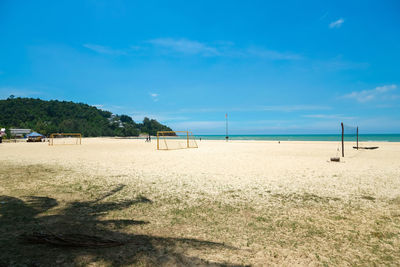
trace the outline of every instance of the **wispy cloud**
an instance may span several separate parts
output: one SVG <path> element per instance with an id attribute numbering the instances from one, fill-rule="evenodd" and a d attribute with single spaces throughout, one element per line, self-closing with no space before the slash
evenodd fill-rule
<path id="1" fill-rule="evenodd" d="M 146 42 L 157 48 L 162 49 L 166 52 L 178 53 L 186 55 L 198 55 L 212 57 L 210 56 L 231 57 L 236 57 L 240 58 L 253 57 L 275 60 L 296 60 L 304 58 L 297 54 L 286 52 L 282 52 L 261 47 L 238 48 L 234 46 L 234 42 L 224 41 L 217 41 L 210 44 L 194 40 L 166 38 L 159 38 L 157 39 L 150 40 Z"/>
<path id="2" fill-rule="evenodd" d="M 0 98 L 7 98 L 12 95 L 13 95 L 16 97 L 34 97 L 42 94 L 43 93 L 39 91 L 21 88 L 9 87 L 1 87 L 0 90 Z"/>
<path id="3" fill-rule="evenodd" d="M 317 110 L 328 110 L 332 108 L 327 106 L 311 105 L 276 105 L 274 106 L 264 106 L 259 108 L 259 110 L 266 111 L 272 111 L 291 112 L 298 111 Z"/>
<path id="4" fill-rule="evenodd" d="M 151 93 L 149 94 L 153 101 L 156 102 L 158 101 L 159 94 L 155 93 Z"/>
<path id="5" fill-rule="evenodd" d="M 344 20 L 345 19 L 341 18 L 337 20 L 332 22 L 329 24 L 329 28 L 333 29 L 334 28 L 340 28 L 344 22 Z"/>
<path id="6" fill-rule="evenodd" d="M 248 58 L 257 58 L 271 60 L 297 60 L 305 58 L 298 54 L 286 51 L 284 52 L 266 48 L 264 47 L 245 47 L 241 48 L 235 47 L 235 43 L 228 41 L 215 41 L 210 43 L 202 42 L 195 40 L 191 40 L 183 38 L 157 38 L 141 42 L 139 45 L 132 45 L 125 49 L 118 49 L 96 44 L 83 44 L 84 47 L 99 54 L 118 56 L 129 56 L 138 55 L 138 53 L 144 53 L 149 52 L 153 49 L 166 55 L 181 55 L 192 56 L 215 57 Z"/>
<path id="7" fill-rule="evenodd" d="M 117 56 L 120 55 L 127 55 L 127 52 L 123 50 L 119 49 L 116 49 L 100 45 L 94 44 L 83 44 L 84 47 L 93 51 L 100 54 L 113 55 Z"/>
<path id="8" fill-rule="evenodd" d="M 219 121 L 188 121 L 174 122 L 169 124 L 173 129 L 178 130 L 194 130 L 197 132 L 201 132 L 205 131 L 205 132 L 209 131 L 214 132 L 218 132 L 218 131 L 222 132 L 225 127 L 225 122 L 226 121 L 223 120 Z"/>
<path id="9" fill-rule="evenodd" d="M 356 91 L 349 94 L 344 95 L 343 97 L 345 98 L 349 98 L 357 100 L 359 102 L 367 102 L 376 99 L 380 97 L 387 98 L 394 98 L 392 97 L 396 95 L 388 95 L 387 93 L 396 89 L 398 87 L 394 84 L 390 85 L 388 85 L 377 87 L 373 89 L 369 90 Z"/>
<path id="10" fill-rule="evenodd" d="M 310 114 L 308 115 L 303 115 L 301 116 L 306 118 L 321 119 L 338 119 L 349 120 L 353 120 L 357 118 L 358 117 L 350 116 L 346 116 L 342 114 Z"/>
<path id="11" fill-rule="evenodd" d="M 344 59 L 341 55 L 338 55 L 337 57 L 325 60 L 317 60 L 313 62 L 312 63 L 312 68 L 315 70 L 324 72 L 328 70 L 329 71 L 353 70 L 364 69 L 369 68 L 370 64 L 366 62 L 355 62 Z"/>
<path id="12" fill-rule="evenodd" d="M 245 55 L 249 56 L 253 56 L 263 58 L 274 60 L 298 60 L 303 58 L 303 57 L 297 54 L 295 54 L 287 52 L 279 52 L 277 51 L 260 48 L 250 48 L 246 51 Z"/>
<path id="13" fill-rule="evenodd" d="M 328 16 L 329 12 L 326 12 L 318 19 L 323 20 Z"/>
<path id="14" fill-rule="evenodd" d="M 204 113 L 223 112 L 221 113 L 230 112 L 254 112 L 265 111 L 288 112 L 304 111 L 321 110 L 329 110 L 332 108 L 328 106 L 316 105 L 266 105 L 262 106 L 241 107 L 231 108 L 217 108 L 213 107 L 192 109 L 182 109 L 175 112 L 182 113 Z"/>
<path id="15" fill-rule="evenodd" d="M 213 47 L 201 42 L 193 40 L 184 39 L 162 38 L 150 40 L 147 42 L 158 47 L 169 49 L 176 52 L 186 54 L 194 55 L 198 54 L 206 56 L 215 56 L 220 54 L 216 47 Z"/>
<path id="16" fill-rule="evenodd" d="M 139 111 L 126 111 L 128 112 L 124 112 L 129 115 L 136 121 L 141 121 L 146 117 L 157 120 L 160 122 L 166 123 L 182 121 L 189 120 L 189 118 L 184 116 L 177 115 L 171 114 L 165 112 L 161 112 Z"/>
<path id="17" fill-rule="evenodd" d="M 238 107 L 232 108 L 225 108 L 207 107 L 203 108 L 185 109 L 181 109 L 174 112 L 177 113 L 215 113 L 219 112 L 223 113 L 228 112 L 254 112 L 265 111 L 288 112 L 302 111 L 321 110 L 329 110 L 332 108 L 328 106 L 316 105 L 266 105 L 264 106 Z"/>

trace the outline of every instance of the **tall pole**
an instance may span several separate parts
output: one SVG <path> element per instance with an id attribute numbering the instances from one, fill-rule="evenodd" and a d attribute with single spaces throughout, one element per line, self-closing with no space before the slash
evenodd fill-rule
<path id="1" fill-rule="evenodd" d="M 226 140 L 228 143 L 228 137 L 229 139 L 228 132 L 228 115 L 227 112 L 225 116 L 226 118 Z"/>
<path id="2" fill-rule="evenodd" d="M 357 151 L 359 147 L 359 130 L 357 125 Z"/>
<path id="3" fill-rule="evenodd" d="M 342 121 L 341 125 L 342 131 L 342 157 L 344 157 L 344 126 Z"/>
<path id="4" fill-rule="evenodd" d="M 157 150 L 159 150 L 159 132 L 157 132 Z"/>

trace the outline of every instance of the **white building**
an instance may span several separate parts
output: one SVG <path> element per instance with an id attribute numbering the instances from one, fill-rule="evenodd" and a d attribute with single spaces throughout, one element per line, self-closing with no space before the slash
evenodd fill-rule
<path id="1" fill-rule="evenodd" d="M 30 129 L 10 129 L 10 134 L 14 137 L 23 137 L 28 134 L 32 132 L 32 130 Z"/>

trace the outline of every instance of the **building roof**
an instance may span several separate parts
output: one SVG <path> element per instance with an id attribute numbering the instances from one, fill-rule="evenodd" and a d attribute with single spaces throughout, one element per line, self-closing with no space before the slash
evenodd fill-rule
<path id="1" fill-rule="evenodd" d="M 28 134 L 33 130 L 29 129 L 10 129 L 10 133 L 13 134 Z"/>
<path id="2" fill-rule="evenodd" d="M 36 132 L 33 132 L 29 134 L 28 133 L 27 137 L 41 137 L 44 136 Z"/>

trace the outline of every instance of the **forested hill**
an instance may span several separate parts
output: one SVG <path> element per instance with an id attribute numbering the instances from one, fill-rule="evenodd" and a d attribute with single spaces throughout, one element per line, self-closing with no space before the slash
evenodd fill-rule
<path id="1" fill-rule="evenodd" d="M 45 135 L 53 133 L 80 133 L 84 136 L 137 136 L 141 133 L 148 133 L 155 136 L 157 132 L 163 130 L 167 131 L 172 129 L 152 119 L 145 118 L 142 123 L 135 123 L 132 118 L 126 115 L 115 115 L 108 111 L 101 110 L 93 106 L 87 104 L 53 100 L 48 101 L 30 98 L 17 98 L 11 97 L 5 100 L 0 100 L 0 127 L 11 128 L 28 128 Z"/>

